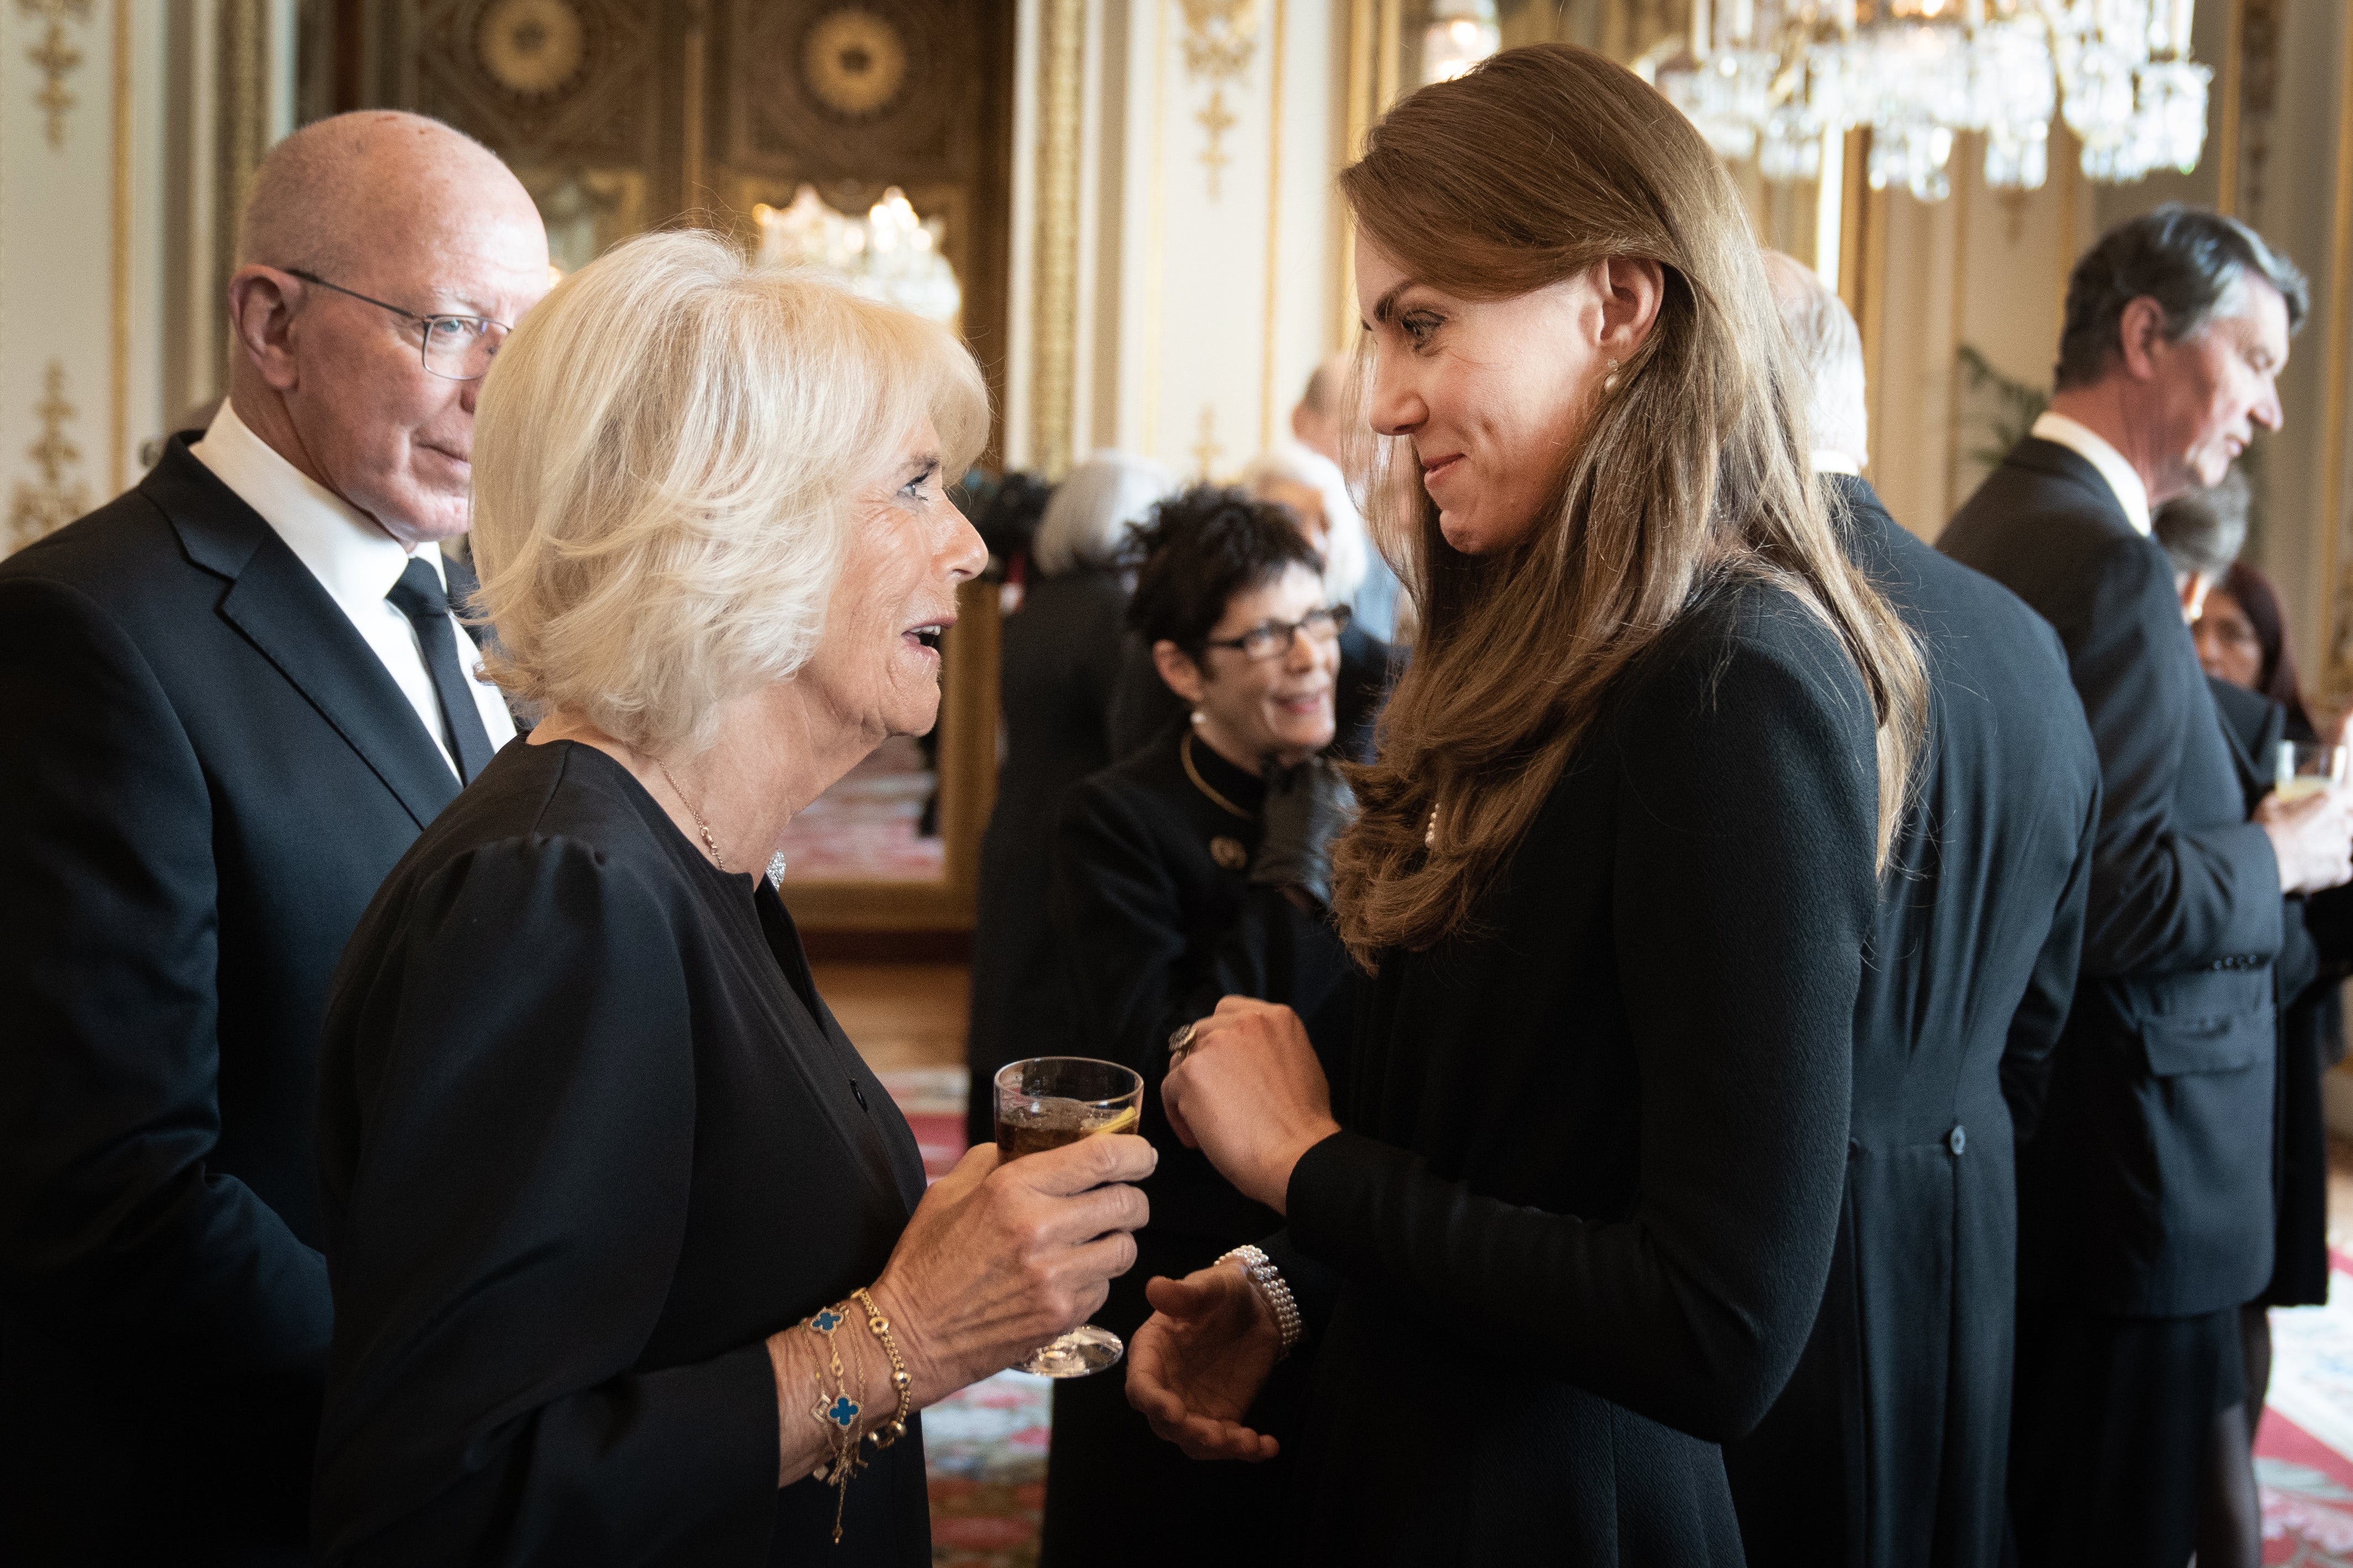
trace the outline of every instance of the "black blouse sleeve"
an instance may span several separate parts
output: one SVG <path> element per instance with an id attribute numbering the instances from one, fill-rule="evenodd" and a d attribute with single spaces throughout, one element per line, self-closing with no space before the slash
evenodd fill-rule
<path id="1" fill-rule="evenodd" d="M 1859 679 L 1825 631 L 1788 631 L 1787 612 L 1767 638 L 1744 636 L 1725 648 L 1687 649 L 1624 703 L 1615 728 L 1585 749 L 1591 763 L 1618 769 L 1611 915 L 1620 993 L 1640 1085 L 1639 1199 L 1625 1215 L 1589 1219 L 1497 1200 L 1433 1173 L 1419 1156 L 1351 1131 L 1335 1134 L 1302 1157 L 1287 1188 L 1290 1242 L 1349 1279 L 1477 1329 L 1497 1363 L 1565 1380 L 1707 1440 L 1727 1441 L 1755 1426 L 1786 1379 L 1805 1341 L 1827 1278 L 1844 1168 L 1852 1022 L 1863 942 L 1874 905 L 1875 766 L 1872 710 Z"/>
<path id="2" fill-rule="evenodd" d="M 681 1247 L 696 1119 L 692 998 L 675 926 L 658 891 L 574 840 L 538 838 L 480 847 L 416 886 L 397 917 L 369 921 L 345 959 L 329 1008 L 320 1132 L 322 1171 L 338 1225 L 328 1247 L 337 1318 L 318 1466 L 315 1541 L 328 1563 L 621 1563 L 685 1553 L 702 1562 L 763 1562 L 776 1506 L 779 1441 L 776 1397 L 765 1345 L 757 1341 L 705 1363 L 644 1371 L 636 1364 L 665 1300 Z"/>

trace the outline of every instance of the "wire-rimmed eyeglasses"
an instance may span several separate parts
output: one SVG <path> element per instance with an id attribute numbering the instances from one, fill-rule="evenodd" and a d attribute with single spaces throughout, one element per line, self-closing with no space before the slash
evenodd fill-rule
<path id="1" fill-rule="evenodd" d="M 470 381 L 484 376 L 511 325 L 484 317 L 449 314 L 422 315 L 329 281 L 303 269 L 285 268 L 289 275 L 392 312 L 424 328 L 421 348 L 422 364 L 428 373 L 453 381 Z"/>
<path id="2" fill-rule="evenodd" d="M 1296 622 L 1267 621 L 1233 638 L 1206 640 L 1204 647 L 1239 650 L 1249 661 L 1261 661 L 1287 654 L 1302 633 L 1315 642 L 1330 643 L 1336 640 L 1352 618 L 1351 607 L 1345 603 L 1312 609 L 1304 618 Z"/>

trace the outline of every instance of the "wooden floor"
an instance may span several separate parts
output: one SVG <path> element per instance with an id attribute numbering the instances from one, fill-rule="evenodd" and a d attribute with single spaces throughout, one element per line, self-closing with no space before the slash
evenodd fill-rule
<path id="1" fill-rule="evenodd" d="M 963 1068 L 967 1023 L 969 973 L 965 964 L 822 962 L 810 965 L 818 990 L 854 1045 L 877 1073 L 895 1073 L 924 1068 Z"/>

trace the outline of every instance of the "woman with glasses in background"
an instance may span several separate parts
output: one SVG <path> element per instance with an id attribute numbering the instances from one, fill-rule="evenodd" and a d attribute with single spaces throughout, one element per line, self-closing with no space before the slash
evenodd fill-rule
<path id="1" fill-rule="evenodd" d="M 1346 1031 L 1348 960 L 1326 917 L 1326 847 L 1352 803 L 1329 758 L 1346 606 L 1329 604 L 1321 559 L 1284 508 L 1238 490 L 1199 487 L 1160 503 L 1137 542 L 1138 571 L 1127 618 L 1167 689 L 1191 717 L 1072 790 L 1061 810 L 1052 917 L 1073 1053 L 1124 1062 L 1146 1079 L 1144 1129 L 1161 1158 L 1145 1187 L 1154 1219 L 1137 1262 L 1093 1321 L 1125 1335 L 1149 1315 L 1142 1281 L 1155 1273 L 1181 1277 L 1276 1227 L 1276 1215 L 1241 1194 L 1170 1132 L 1158 1094 L 1174 1030 L 1234 992 L 1283 1003 L 1299 1012 L 1325 1058 Z M 1045 1568 L 1102 1562 L 1112 1540 L 1124 1564 L 1257 1563 L 1278 1541 L 1284 1467 L 1197 1466 L 1157 1438 L 1124 1400 L 1122 1377 L 1098 1377 L 1057 1384 L 1041 1557 Z M 1261 1396 L 1260 1420 L 1283 1432 L 1306 1390 L 1280 1375 Z"/>

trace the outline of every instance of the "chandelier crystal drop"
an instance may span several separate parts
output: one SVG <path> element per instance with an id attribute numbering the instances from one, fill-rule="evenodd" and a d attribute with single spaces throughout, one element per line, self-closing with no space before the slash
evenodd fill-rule
<path id="1" fill-rule="evenodd" d="M 2203 150 L 2210 69 L 2188 59 L 2194 0 L 1694 0 L 1691 34 L 1667 58 L 1651 58 L 1656 84 L 1727 158 L 1756 157 L 1768 180 L 1818 179 L 1824 136 L 1867 126 L 1872 132 L 1866 175 L 1873 190 L 1894 184 L 1932 203 L 1950 194 L 1948 163 L 1957 132 L 1984 134 L 1986 183 L 1994 189 L 2039 189 L 2048 174 L 2050 122 L 2056 113 L 2081 142 L 2081 170 L 2096 182 L 2129 183 L 2164 167 L 2191 172 Z"/>

